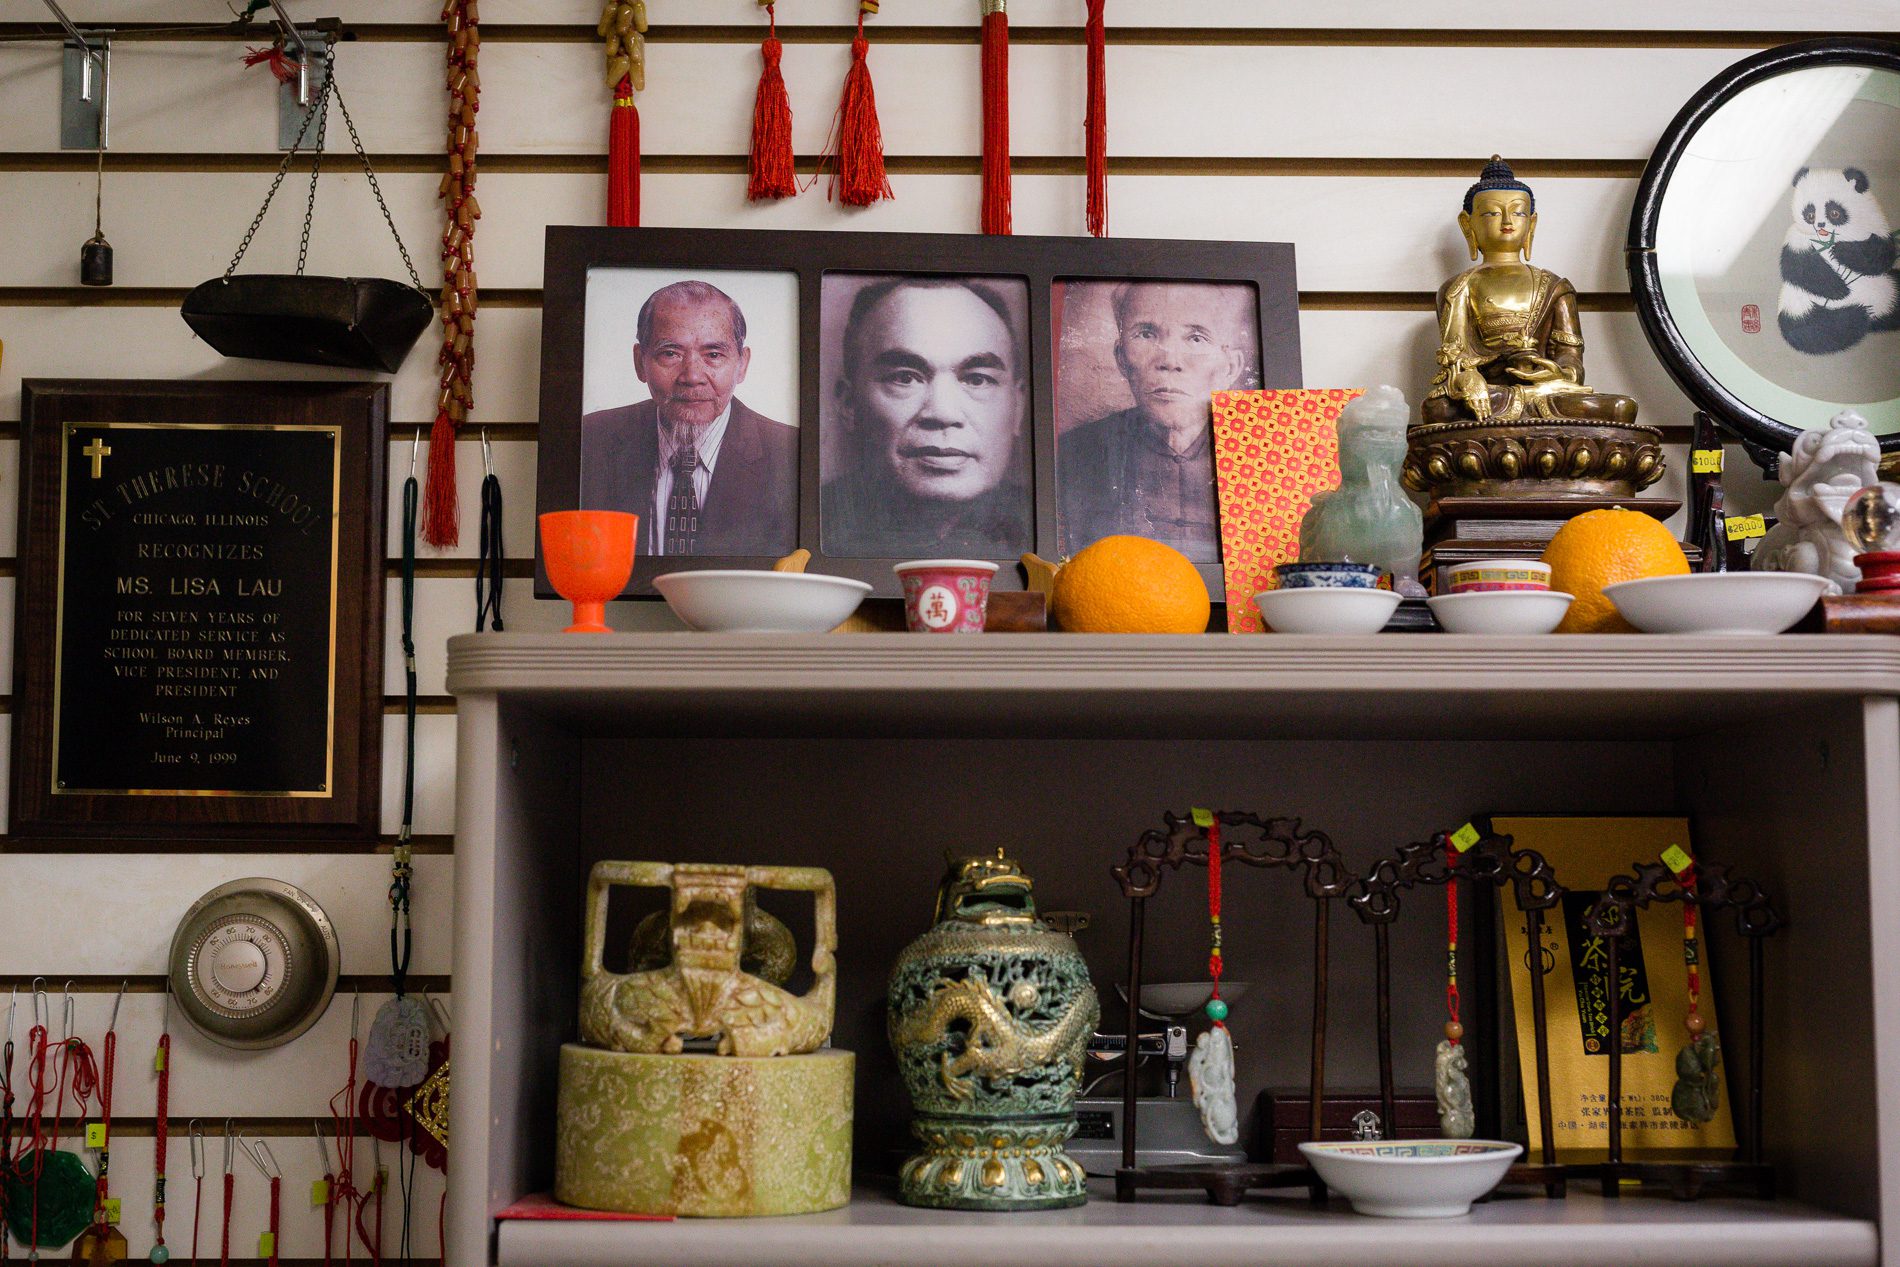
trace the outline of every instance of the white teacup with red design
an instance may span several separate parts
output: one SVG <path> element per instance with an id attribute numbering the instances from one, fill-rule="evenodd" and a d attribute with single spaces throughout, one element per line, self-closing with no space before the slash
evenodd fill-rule
<path id="1" fill-rule="evenodd" d="M 1447 578 L 1451 594 L 1526 591 L 1548 591 L 1550 587 L 1551 565 L 1535 559 L 1502 559 L 1467 562 L 1449 569 Z"/>
<path id="2" fill-rule="evenodd" d="M 893 566 L 903 591 L 907 628 L 912 632 L 935 633 L 980 633 L 984 631 L 989 590 L 997 565 L 987 561 L 947 559 L 909 561 Z"/>

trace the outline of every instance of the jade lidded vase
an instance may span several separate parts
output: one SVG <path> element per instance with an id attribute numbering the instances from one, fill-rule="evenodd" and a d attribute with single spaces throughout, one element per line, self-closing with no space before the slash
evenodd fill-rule
<path id="1" fill-rule="evenodd" d="M 1031 879 L 999 850 L 995 857 L 954 858 L 939 890 L 934 926 L 899 954 L 889 983 L 888 1033 L 914 1109 L 912 1132 L 922 1147 L 900 1171 L 900 1199 L 917 1206 L 997 1211 L 1045 1209 L 1079 1205 L 1088 1199 L 1083 1167 L 1062 1150 L 1075 1129 L 1074 1102 L 1083 1072 L 1086 1045 L 1099 1020 L 1099 1004 L 1082 956 L 1072 939 L 1037 918 Z"/>

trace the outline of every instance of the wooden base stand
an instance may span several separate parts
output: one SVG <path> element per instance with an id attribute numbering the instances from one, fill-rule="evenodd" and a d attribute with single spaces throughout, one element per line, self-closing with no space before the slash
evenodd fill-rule
<path id="1" fill-rule="evenodd" d="M 1207 1164 L 1122 1168 L 1116 1171 L 1116 1201 L 1125 1203 L 1136 1201 L 1140 1190 L 1204 1190 L 1212 1203 L 1223 1206 L 1237 1206 L 1248 1192 L 1293 1187 L 1306 1187 L 1314 1204 L 1323 1204 L 1327 1196 L 1326 1186 L 1311 1168 L 1303 1165 L 1246 1163 L 1238 1165 Z"/>
<path id="2" fill-rule="evenodd" d="M 1619 1198 L 1626 1182 L 1633 1180 L 1645 1187 L 1665 1187 L 1678 1201 L 1692 1201 L 1716 1193 L 1745 1195 L 1767 1200 L 1774 1199 L 1776 1187 L 1774 1168 L 1766 1164 L 1742 1162 L 1625 1162 L 1591 1167 L 1606 1199 Z"/>

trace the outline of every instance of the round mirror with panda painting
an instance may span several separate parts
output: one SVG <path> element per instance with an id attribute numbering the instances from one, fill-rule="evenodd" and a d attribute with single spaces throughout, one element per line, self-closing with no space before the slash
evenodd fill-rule
<path id="1" fill-rule="evenodd" d="M 1900 450 L 1900 200 L 1900 43 L 1868 38 L 1827 38 L 1770 49 L 1729 67 L 1685 106 L 1665 132 L 1642 177 L 1632 217 L 1628 261 L 1635 304 L 1653 348 L 1692 400 L 1746 440 L 1759 457 L 1788 450 L 1801 432 L 1821 428 L 1844 407 L 1861 413 L 1888 453 Z"/>

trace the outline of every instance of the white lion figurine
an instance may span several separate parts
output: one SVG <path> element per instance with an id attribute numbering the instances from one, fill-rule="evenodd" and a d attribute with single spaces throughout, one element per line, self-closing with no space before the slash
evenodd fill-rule
<path id="1" fill-rule="evenodd" d="M 1863 487 L 1876 481 L 1881 452 L 1864 419 L 1851 409 L 1835 414 L 1826 430 L 1804 432 L 1780 463 L 1780 480 L 1786 486 L 1773 511 L 1779 521 L 1763 539 L 1752 560 L 1753 570 L 1808 573 L 1828 578 L 1837 593 L 1852 592 L 1861 576 L 1853 561 L 1857 550 L 1845 537 L 1840 524 L 1848 500 Z"/>

